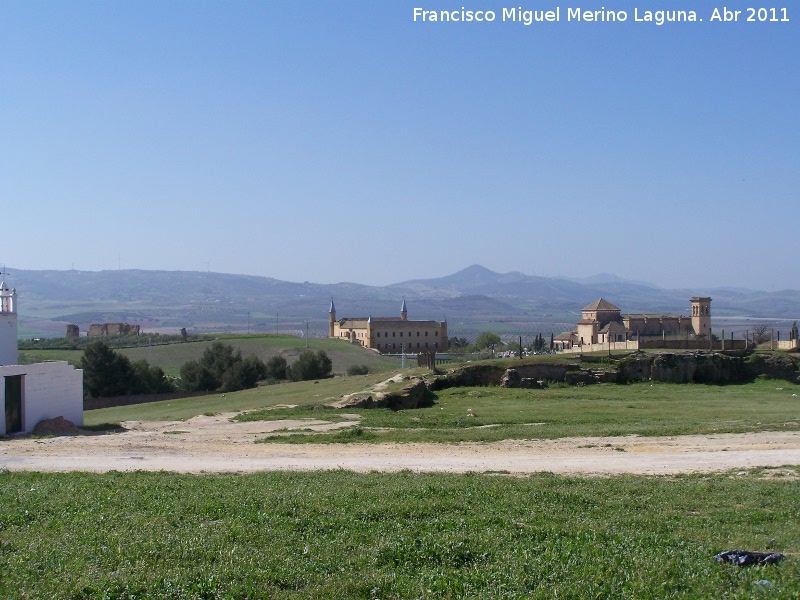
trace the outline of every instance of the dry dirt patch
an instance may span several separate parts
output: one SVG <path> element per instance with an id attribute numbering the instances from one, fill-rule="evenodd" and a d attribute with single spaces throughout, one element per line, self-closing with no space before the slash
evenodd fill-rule
<path id="1" fill-rule="evenodd" d="M 800 465 L 800 432 L 772 432 L 702 436 L 582 438 L 567 438 L 555 440 L 511 440 L 495 443 L 427 444 L 254 444 L 256 440 L 279 430 L 306 430 L 324 432 L 352 426 L 358 422 L 356 418 L 334 423 L 315 419 L 243 422 L 230 422 L 233 413 L 210 416 L 198 416 L 184 422 L 132 421 L 122 423 L 126 431 L 104 435 L 36 438 L 16 438 L 0 440 L 0 466 L 13 470 L 61 471 L 158 470 L 181 472 L 249 472 L 263 470 L 322 470 L 342 468 L 361 472 L 410 470 L 420 472 L 504 472 L 519 474 L 543 471 L 572 474 L 607 475 L 624 473 L 663 474 L 716 471 L 743 468 Z"/>

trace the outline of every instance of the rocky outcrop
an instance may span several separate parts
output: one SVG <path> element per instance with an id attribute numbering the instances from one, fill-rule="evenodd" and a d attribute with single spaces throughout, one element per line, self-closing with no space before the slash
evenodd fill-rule
<path id="1" fill-rule="evenodd" d="M 376 402 L 371 395 L 364 396 L 360 395 L 355 395 L 350 397 L 345 401 L 335 403 L 334 408 L 339 409 L 343 409 L 364 408 L 369 409 L 377 407 Z"/>
<path id="2" fill-rule="evenodd" d="M 800 358 L 789 354 L 749 354 L 745 352 L 697 352 L 648 354 L 640 352 L 621 359 L 601 364 L 597 361 L 590 362 L 591 366 L 576 364 L 548 363 L 522 364 L 509 369 L 493 365 L 472 365 L 452 370 L 444 376 L 434 379 L 428 386 L 434 391 L 454 387 L 472 387 L 494 385 L 509 388 L 534 388 L 547 386 L 547 382 L 562 382 L 572 385 L 583 385 L 596 383 L 627 383 L 648 380 L 673 383 L 690 383 L 719 384 L 751 382 L 760 377 L 800 383 Z"/>
<path id="3" fill-rule="evenodd" d="M 522 377 L 519 370 L 515 369 L 507 369 L 502 378 L 500 383 L 500 387 L 511 388 L 540 389 L 544 387 L 542 380 L 538 380 L 534 378 Z"/>
<path id="4" fill-rule="evenodd" d="M 744 359 L 737 356 L 727 356 L 715 353 L 686 353 L 682 354 L 664 353 L 656 355 L 653 361 L 650 378 L 654 381 L 677 383 L 702 383 L 707 384 L 740 383 L 747 380 L 746 371 L 744 367 Z"/>
<path id="5" fill-rule="evenodd" d="M 393 392 L 385 394 L 383 400 L 386 407 L 392 410 L 403 410 L 427 407 L 433 405 L 435 397 L 424 381 L 420 379 L 414 379 L 411 383 L 398 392 Z"/>
<path id="6" fill-rule="evenodd" d="M 648 380 L 675 383 L 700 383 L 711 384 L 744 383 L 752 381 L 759 377 L 784 380 L 798 383 L 798 361 L 794 356 L 777 354 L 716 353 L 694 352 L 681 353 L 639 354 L 621 360 L 618 367 L 620 383 Z"/>
<path id="7" fill-rule="evenodd" d="M 746 367 L 748 375 L 752 380 L 758 377 L 763 377 L 771 379 L 779 379 L 789 381 L 793 383 L 800 383 L 800 362 L 795 354 L 752 354 L 746 361 Z"/>
<path id="8" fill-rule="evenodd" d="M 563 381 L 569 385 L 584 385 L 598 382 L 597 381 L 594 374 L 591 370 L 585 369 L 574 369 L 566 372 Z"/>
<path id="9" fill-rule="evenodd" d="M 493 365 L 470 365 L 451 370 L 447 374 L 438 377 L 429 383 L 429 390 L 436 391 L 456 387 L 479 387 L 493 385 L 499 385 L 502 379 L 506 369 L 502 367 Z"/>
<path id="10" fill-rule="evenodd" d="M 423 380 L 416 378 L 397 392 L 362 394 L 356 394 L 342 402 L 338 402 L 333 405 L 336 409 L 349 408 L 387 408 L 391 410 L 407 410 L 432 406 L 434 402 L 435 396 Z"/>

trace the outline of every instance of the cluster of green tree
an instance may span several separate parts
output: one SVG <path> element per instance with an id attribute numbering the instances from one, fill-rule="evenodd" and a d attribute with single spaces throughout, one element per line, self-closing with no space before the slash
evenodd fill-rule
<path id="1" fill-rule="evenodd" d="M 466 338 L 462 337 L 449 337 L 448 340 L 448 345 L 449 349 L 457 349 L 466 348 L 470 346 L 469 342 Z"/>
<path id="2" fill-rule="evenodd" d="M 284 380 L 299 381 L 332 377 L 332 361 L 322 349 L 315 353 L 311 351 L 303 352 L 293 364 L 289 365 L 284 357 L 279 355 L 271 357 L 266 363 L 266 380 L 275 382 Z"/>
<path id="3" fill-rule="evenodd" d="M 267 378 L 267 372 L 265 363 L 255 356 L 242 357 L 241 351 L 235 351 L 231 345 L 220 342 L 214 342 L 211 346 L 205 349 L 201 358 L 184 363 L 180 370 L 180 388 L 185 391 L 235 391 L 255 387 L 258 381 Z"/>
<path id="4" fill-rule="evenodd" d="M 87 348 L 98 341 L 103 341 L 108 347 L 121 348 L 141 347 L 182 343 L 186 341 L 200 341 L 213 339 L 207 335 L 190 335 L 185 338 L 180 335 L 167 335 L 154 333 L 154 334 L 106 336 L 100 339 L 86 336 L 75 338 L 62 337 L 56 338 L 45 338 L 26 340 L 19 340 L 18 345 L 19 350 L 38 350 L 42 349 L 55 350 L 82 350 Z"/>
<path id="5" fill-rule="evenodd" d="M 452 337 L 448 339 L 448 347 L 450 352 L 455 354 L 478 353 L 490 349 L 505 349 L 505 345 L 503 344 L 499 335 L 493 332 L 483 331 L 478 336 L 474 344 L 470 344 L 466 338 L 462 337 Z"/>
<path id="6" fill-rule="evenodd" d="M 294 363 L 287 368 L 288 378 L 294 381 L 300 381 L 327 378 L 332 376 L 332 361 L 323 350 L 318 350 L 316 353 L 312 351 L 306 351 L 302 353 Z"/>
<path id="7" fill-rule="evenodd" d="M 144 360 L 132 362 L 126 356 L 118 354 L 102 341 L 95 341 L 84 350 L 80 366 L 83 370 L 84 378 L 84 393 L 91 397 L 109 397 L 116 396 L 174 392 L 174 386 L 160 367 L 150 365 Z"/>
<path id="8" fill-rule="evenodd" d="M 499 335 L 493 332 L 487 331 L 482 331 L 477 337 L 474 344 L 470 344 L 466 338 L 453 337 L 448 339 L 449 350 L 454 353 L 474 353 L 483 352 L 487 350 L 492 350 L 496 352 L 507 351 L 520 352 L 520 346 L 518 342 L 503 343 Z M 553 338 L 552 333 L 549 341 L 540 333 L 534 337 L 531 350 L 541 352 L 553 346 Z"/>
<path id="9" fill-rule="evenodd" d="M 323 350 L 303 352 L 293 364 L 289 365 L 283 356 L 273 356 L 265 363 L 253 355 L 242 358 L 241 351 L 234 351 L 233 346 L 216 341 L 212 346 L 206 349 L 199 360 L 186 362 L 181 368 L 181 389 L 188 391 L 233 391 L 255 387 L 258 381 L 267 380 L 275 381 L 288 380 L 296 381 L 326 378 L 332 376 L 332 361 Z"/>
<path id="10" fill-rule="evenodd" d="M 287 380 L 298 381 L 332 377 L 332 361 L 323 350 L 303 352 L 291 366 L 283 356 L 274 356 L 265 363 L 253 355 L 245 357 L 230 345 L 215 341 L 210 347 L 206 348 L 200 359 L 186 362 L 180 369 L 179 388 L 184 391 L 235 391 L 255 387 L 259 381 L 268 380 L 278 381 Z M 84 391 L 90 397 L 100 397 L 175 392 L 175 386 L 165 375 L 160 367 L 151 366 L 143 360 L 132 363 L 126 356 L 117 353 L 102 341 L 95 341 L 84 350 L 80 365 L 84 372 Z"/>
<path id="11" fill-rule="evenodd" d="M 503 344 L 499 335 L 493 332 L 487 331 L 482 331 L 476 339 L 475 347 L 478 351 L 491 348 L 497 348 Z"/>
<path id="12" fill-rule="evenodd" d="M 536 352 L 540 352 L 544 351 L 548 349 L 553 349 L 554 345 L 554 340 L 552 332 L 549 341 L 540 333 L 535 336 L 533 344 L 533 350 Z"/>

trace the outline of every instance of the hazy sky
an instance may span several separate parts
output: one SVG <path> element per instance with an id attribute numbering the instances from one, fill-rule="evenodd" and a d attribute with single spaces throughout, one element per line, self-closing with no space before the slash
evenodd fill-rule
<path id="1" fill-rule="evenodd" d="M 22 269 L 118 269 L 207 270 L 268 276 L 293 281 L 383 283 L 449 274 L 476 262 L 499 272 L 581 277 L 604 271 L 669 287 L 699 288 L 728 285 L 768 289 L 799 288 L 800 167 L 800 6 L 786 2 L 788 22 L 747 22 L 746 2 L 698 0 L 587 1 L 579 7 L 628 11 L 627 22 L 567 22 L 568 3 L 421 0 L 72 2 L 7 0 L 0 7 L 0 194 L 4 211 L 0 264 Z M 495 10 L 494 23 L 414 23 L 414 8 L 459 10 Z M 503 7 L 561 10 L 561 22 L 524 24 L 501 20 Z M 702 22 L 654 24 L 634 21 L 634 10 L 695 10 Z M 738 22 L 710 22 L 714 7 L 743 10 Z"/>

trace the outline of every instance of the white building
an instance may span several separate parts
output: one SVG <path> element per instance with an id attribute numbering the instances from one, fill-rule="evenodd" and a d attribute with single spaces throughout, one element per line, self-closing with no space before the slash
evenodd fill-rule
<path id="1" fill-rule="evenodd" d="M 18 365 L 17 291 L 9 289 L 3 281 L 0 285 L 0 377 L 4 381 L 0 388 L 0 396 L 4 409 L 0 414 L 0 435 L 22 432 L 31 432 L 41 420 L 61 416 L 79 426 L 83 426 L 83 372 L 64 361 L 38 363 L 31 365 Z"/>

